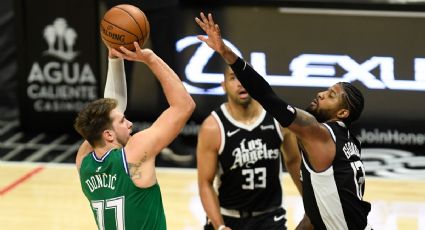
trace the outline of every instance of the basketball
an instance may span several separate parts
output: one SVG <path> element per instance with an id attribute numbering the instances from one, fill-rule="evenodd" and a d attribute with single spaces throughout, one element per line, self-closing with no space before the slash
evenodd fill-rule
<path id="1" fill-rule="evenodd" d="M 138 42 L 141 48 L 145 44 L 148 39 L 150 32 L 150 27 L 149 22 L 144 12 L 137 7 L 127 4 L 121 4 L 113 7 L 106 12 L 103 17 L 100 24 L 100 31 L 101 37 L 106 46 L 117 49 L 119 51 L 120 51 L 119 47 L 122 46 L 132 51 L 136 50 L 133 43 Z"/>

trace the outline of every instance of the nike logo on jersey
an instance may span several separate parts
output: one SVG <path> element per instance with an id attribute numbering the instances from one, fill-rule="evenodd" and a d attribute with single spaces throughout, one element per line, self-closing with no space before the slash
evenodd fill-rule
<path id="1" fill-rule="evenodd" d="M 99 166 L 96 171 L 97 172 L 99 172 L 102 167 L 103 166 Z"/>
<path id="2" fill-rule="evenodd" d="M 274 216 L 274 221 L 277 222 L 281 220 L 286 216 L 284 215 L 280 215 L 282 216 Z"/>
<path id="3" fill-rule="evenodd" d="M 237 129 L 233 131 L 227 131 L 227 136 L 230 137 L 239 132 L 240 130 L 241 129 Z"/>
<path id="4" fill-rule="evenodd" d="M 272 130 L 274 129 L 274 125 L 262 125 L 260 126 L 261 130 L 273 129 Z"/>

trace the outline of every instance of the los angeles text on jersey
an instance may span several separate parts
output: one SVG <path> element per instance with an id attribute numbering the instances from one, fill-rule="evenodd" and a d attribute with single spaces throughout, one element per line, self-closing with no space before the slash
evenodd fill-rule
<path id="1" fill-rule="evenodd" d="M 272 149 L 268 149 L 266 144 L 263 143 L 262 139 L 256 139 L 247 141 L 244 138 L 240 143 L 240 147 L 235 148 L 232 152 L 232 156 L 234 156 L 234 162 L 230 170 L 235 169 L 244 165 L 249 166 L 255 164 L 258 160 L 267 159 L 277 159 L 280 153 L 278 148 Z"/>
<path id="2" fill-rule="evenodd" d="M 92 176 L 84 182 L 87 184 L 87 185 L 91 193 L 97 189 L 102 188 L 108 188 L 113 190 L 115 189 L 116 175 L 116 174 L 110 175 L 112 174 L 108 174 L 104 173 L 102 174 L 96 174 Z"/>

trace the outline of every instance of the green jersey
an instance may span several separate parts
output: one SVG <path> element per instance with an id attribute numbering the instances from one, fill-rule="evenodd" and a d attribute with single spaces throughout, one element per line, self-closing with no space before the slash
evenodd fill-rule
<path id="1" fill-rule="evenodd" d="M 100 159 L 92 152 L 83 159 L 80 169 L 80 180 L 83 192 L 89 201 L 98 226 L 99 230 L 130 230 L 134 229 L 143 230 L 166 230 L 166 223 L 159 184 L 156 184 L 148 188 L 139 188 L 134 184 L 129 175 L 124 149 L 113 149 L 108 152 Z"/>

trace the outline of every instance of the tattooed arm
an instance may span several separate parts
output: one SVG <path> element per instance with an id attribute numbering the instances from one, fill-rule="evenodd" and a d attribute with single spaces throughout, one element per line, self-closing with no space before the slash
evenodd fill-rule
<path id="1" fill-rule="evenodd" d="M 168 146 L 178 135 L 194 111 L 195 104 L 189 93 L 187 92 L 180 79 L 174 71 L 158 56 L 151 49 L 141 49 L 139 45 L 135 42 L 136 50 L 133 52 L 121 47 L 122 53 L 116 55 L 120 58 L 132 61 L 138 61 L 144 63 L 152 72 L 161 85 L 169 106 L 166 110 L 165 109 L 150 127 L 133 135 L 126 144 L 125 149 L 128 162 L 133 169 L 133 182 L 140 187 L 149 187 L 156 183 L 155 164 L 155 159 L 162 149 Z"/>
<path id="2" fill-rule="evenodd" d="M 299 145 L 300 144 L 304 152 L 307 156 L 313 168 L 318 172 L 326 170 L 331 164 L 334 158 L 335 154 L 335 143 L 332 138 L 330 133 L 326 127 L 321 123 L 320 123 L 309 113 L 303 110 L 297 108 L 297 115 L 295 119 L 288 128 L 297 136 L 300 141 Z"/>

